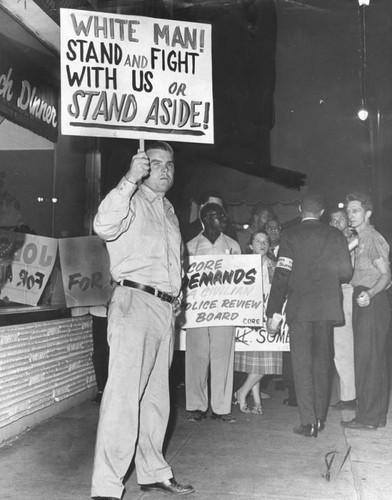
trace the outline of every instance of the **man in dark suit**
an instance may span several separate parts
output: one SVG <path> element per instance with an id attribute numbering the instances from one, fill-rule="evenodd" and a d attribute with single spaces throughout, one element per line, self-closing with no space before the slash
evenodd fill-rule
<path id="1" fill-rule="evenodd" d="M 323 429 L 328 405 L 328 390 L 329 370 L 331 363 L 332 329 L 333 322 L 343 322 L 341 283 L 349 281 L 353 272 L 346 240 L 340 231 L 319 221 L 324 211 L 324 201 L 321 194 L 308 192 L 303 199 L 300 208 L 302 220 L 299 224 L 288 228 L 282 232 L 277 264 L 272 284 L 266 313 L 268 318 L 267 325 L 270 334 L 277 331 L 275 314 L 281 313 L 284 302 L 287 298 L 286 318 L 290 331 L 290 345 L 296 393 L 301 422 L 300 426 L 294 428 L 294 432 L 301 435 L 315 437 Z"/>

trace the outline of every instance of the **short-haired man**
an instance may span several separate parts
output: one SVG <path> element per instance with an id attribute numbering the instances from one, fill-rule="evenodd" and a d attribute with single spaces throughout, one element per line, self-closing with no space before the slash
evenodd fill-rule
<path id="1" fill-rule="evenodd" d="M 359 243 L 355 251 L 355 267 L 351 283 L 354 287 L 353 304 L 354 354 L 357 404 L 356 417 L 349 421 L 342 421 L 343 426 L 351 429 L 364 430 L 370 430 L 385 426 L 388 406 L 388 396 L 389 390 L 386 351 L 386 342 L 389 331 L 391 317 L 390 306 L 386 291 L 391 282 L 391 274 L 389 260 L 389 246 L 381 234 L 374 229 L 370 222 L 370 218 L 372 214 L 372 203 L 370 198 L 367 194 L 357 192 L 347 195 L 346 200 L 350 226 L 357 231 Z"/>
<path id="2" fill-rule="evenodd" d="M 278 261 L 273 279 L 266 313 L 268 332 L 275 333 L 277 328 L 274 324 L 274 315 L 281 313 L 284 302 L 287 297 L 286 316 L 290 334 L 290 344 L 297 402 L 301 420 L 301 425 L 293 429 L 296 434 L 315 437 L 323 429 L 328 405 L 329 368 L 331 363 L 332 323 L 343 321 L 340 285 L 351 278 L 352 266 L 346 241 L 342 233 L 336 229 L 318 221 L 324 211 L 324 201 L 321 194 L 309 192 L 304 196 L 300 208 L 302 219 L 300 223 L 284 230 L 281 237 Z"/>
<path id="3" fill-rule="evenodd" d="M 102 400 L 96 443 L 91 495 L 96 499 L 116 500 L 121 498 L 124 490 L 123 481 L 134 455 L 137 478 L 143 492 L 155 490 L 176 495 L 182 495 L 195 491 L 191 485 L 183 486 L 174 479 L 171 468 L 163 457 L 162 448 L 170 412 L 169 391 L 169 371 L 173 350 L 173 333 L 175 317 L 178 307 L 182 276 L 181 251 L 182 243 L 178 221 L 171 204 L 165 197 L 174 180 L 173 149 L 165 142 L 156 141 L 147 145 L 146 151 L 139 151 L 133 158 L 128 172 L 100 204 L 94 223 L 95 232 L 107 242 L 112 279 L 119 284 L 114 290 L 109 306 L 108 317 L 108 339 L 110 347 L 109 375 Z"/>
<path id="4" fill-rule="evenodd" d="M 188 421 L 200 421 L 206 417 L 209 404 L 208 392 L 208 374 L 210 368 L 210 396 L 211 416 L 215 421 L 234 423 L 235 419 L 231 414 L 233 384 L 234 344 L 235 326 L 204 326 L 196 328 L 187 328 L 186 341 L 186 408 L 188 412 Z M 241 254 L 241 250 L 237 242 L 223 233 L 225 227 L 226 215 L 222 206 L 215 203 L 208 203 L 201 208 L 200 217 L 204 230 L 186 244 L 189 256 L 210 255 L 220 255 Z"/>
<path id="5" fill-rule="evenodd" d="M 340 399 L 333 407 L 334 409 L 341 410 L 345 409 L 354 410 L 356 406 L 355 376 L 354 367 L 354 344 L 352 322 L 352 303 L 353 289 L 352 285 L 348 283 L 342 284 L 343 304 L 344 320 L 343 324 L 334 327 L 334 363 L 339 377 Z M 349 226 L 348 217 L 345 208 L 336 207 L 330 211 L 330 225 L 340 230 L 346 238 L 349 248 L 359 242 L 353 234 L 352 230 Z"/>
<path id="6" fill-rule="evenodd" d="M 269 237 L 270 243 L 270 248 L 267 254 L 268 257 L 276 263 L 277 259 L 279 248 L 281 233 L 282 228 L 277 218 L 272 216 L 267 222 L 265 226 L 265 231 Z"/>

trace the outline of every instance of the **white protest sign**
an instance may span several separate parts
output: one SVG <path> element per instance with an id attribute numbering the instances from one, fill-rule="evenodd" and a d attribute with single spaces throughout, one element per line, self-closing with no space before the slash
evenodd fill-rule
<path id="1" fill-rule="evenodd" d="M 32 306 L 36 306 L 46 285 L 54 265 L 57 251 L 57 239 L 22 233 L 18 233 L 10 231 L 0 231 L 0 299 L 4 300 Z"/>
<path id="2" fill-rule="evenodd" d="M 235 351 L 290 351 L 288 325 L 275 336 L 272 336 L 267 333 L 265 327 L 258 328 L 246 327 L 236 327 L 235 334 Z M 186 330 L 182 329 L 177 329 L 176 334 L 176 339 L 175 348 L 178 350 L 186 350 Z"/>
<path id="3" fill-rule="evenodd" d="M 290 351 L 289 336 L 289 329 L 286 320 L 285 308 L 287 307 L 285 302 L 282 312 L 282 320 L 279 328 L 279 332 L 275 335 L 270 335 L 267 331 L 266 322 L 267 324 L 267 319 L 264 314 L 262 324 L 260 327 L 237 327 L 235 334 L 235 351 Z M 268 284 L 264 286 L 264 312 L 267 306 L 271 285 Z"/>
<path id="4" fill-rule="evenodd" d="M 59 240 L 60 259 L 62 271 L 62 275 L 67 307 L 72 307 L 96 305 L 102 305 L 108 302 L 112 292 L 114 285 L 111 280 L 109 268 L 109 258 L 105 243 L 102 239 L 97 236 L 85 236 L 87 237 L 65 238 Z"/>
<path id="5" fill-rule="evenodd" d="M 62 134 L 69 135 L 147 139 L 158 139 L 212 144 L 214 140 L 211 41 L 211 26 L 207 24 L 70 9 L 60 9 L 61 29 L 61 116 Z"/>
<path id="6" fill-rule="evenodd" d="M 207 326 L 221 326 L 232 325 L 257 326 L 262 324 L 263 310 L 261 262 L 260 257 L 256 255 L 220 255 L 216 256 L 196 256 L 190 257 L 185 270 L 187 285 L 184 295 L 185 309 L 185 321 L 184 328 Z"/>
<path id="7" fill-rule="evenodd" d="M 257 328 L 237 327 L 235 334 L 235 351 L 290 351 L 289 334 L 288 326 L 284 325 L 277 335 L 272 335 L 268 334 L 265 325 L 261 326 L 263 327 Z"/>

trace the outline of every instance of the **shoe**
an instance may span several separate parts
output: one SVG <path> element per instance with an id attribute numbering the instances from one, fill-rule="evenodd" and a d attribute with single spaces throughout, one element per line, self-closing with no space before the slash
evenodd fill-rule
<path id="1" fill-rule="evenodd" d="M 232 417 L 232 415 L 230 414 L 217 414 L 214 412 L 211 413 L 211 418 L 217 421 L 231 423 L 235 423 L 237 422 L 236 418 Z"/>
<path id="2" fill-rule="evenodd" d="M 308 437 L 317 437 L 318 431 L 317 424 L 310 424 L 306 425 L 301 425 L 293 429 L 294 433 Z"/>
<path id="3" fill-rule="evenodd" d="M 324 420 L 317 418 L 316 421 L 317 431 L 318 433 L 324 430 L 325 426 L 325 420 Z"/>
<path id="4" fill-rule="evenodd" d="M 120 500 L 119 498 L 115 497 L 110 497 L 104 496 L 106 497 L 97 496 L 99 497 L 93 497 L 93 500 Z"/>
<path id="5" fill-rule="evenodd" d="M 91 401 L 91 403 L 96 404 L 100 404 L 102 399 L 103 393 L 102 391 L 98 391 L 96 395 Z M 106 498 L 104 497 L 96 497 L 99 498 Z"/>
<path id="6" fill-rule="evenodd" d="M 146 492 L 151 491 L 160 491 L 168 494 L 175 495 L 184 495 L 189 494 L 194 492 L 196 490 L 190 485 L 182 485 L 177 482 L 174 478 L 168 479 L 170 480 L 154 483 L 141 485 L 141 490 Z"/>
<path id="7" fill-rule="evenodd" d="M 349 400 L 345 401 L 341 400 L 337 403 L 335 405 L 331 405 L 334 410 L 356 410 L 357 406 L 357 402 L 356 399 L 352 399 L 354 400 Z"/>
<path id="8" fill-rule="evenodd" d="M 255 405 L 250 411 L 250 413 L 258 415 L 263 415 L 263 406 L 261 405 Z"/>
<path id="9" fill-rule="evenodd" d="M 287 398 L 283 400 L 283 404 L 289 406 L 293 407 L 297 407 L 297 403 L 296 399 L 293 399 Z"/>
<path id="10" fill-rule="evenodd" d="M 352 420 L 348 421 L 341 421 L 341 424 L 343 427 L 355 430 L 366 430 L 370 431 L 373 430 L 377 430 L 377 426 L 367 425 L 363 424 L 359 422 L 354 418 Z"/>
<path id="11" fill-rule="evenodd" d="M 190 422 L 200 422 L 207 417 L 207 411 L 196 410 L 194 411 L 189 411 L 186 419 Z"/>
<path id="12" fill-rule="evenodd" d="M 246 403 L 245 401 L 244 404 L 241 404 L 240 400 L 238 398 L 238 391 L 234 393 L 232 403 L 239 406 L 239 410 L 243 413 L 249 414 L 251 412 Z"/>

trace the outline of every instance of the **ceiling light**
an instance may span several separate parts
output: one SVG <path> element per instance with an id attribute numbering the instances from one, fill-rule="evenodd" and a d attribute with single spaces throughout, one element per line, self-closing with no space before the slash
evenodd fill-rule
<path id="1" fill-rule="evenodd" d="M 361 121 L 365 121 L 368 117 L 368 111 L 365 109 L 363 108 L 358 111 L 358 117 Z"/>

